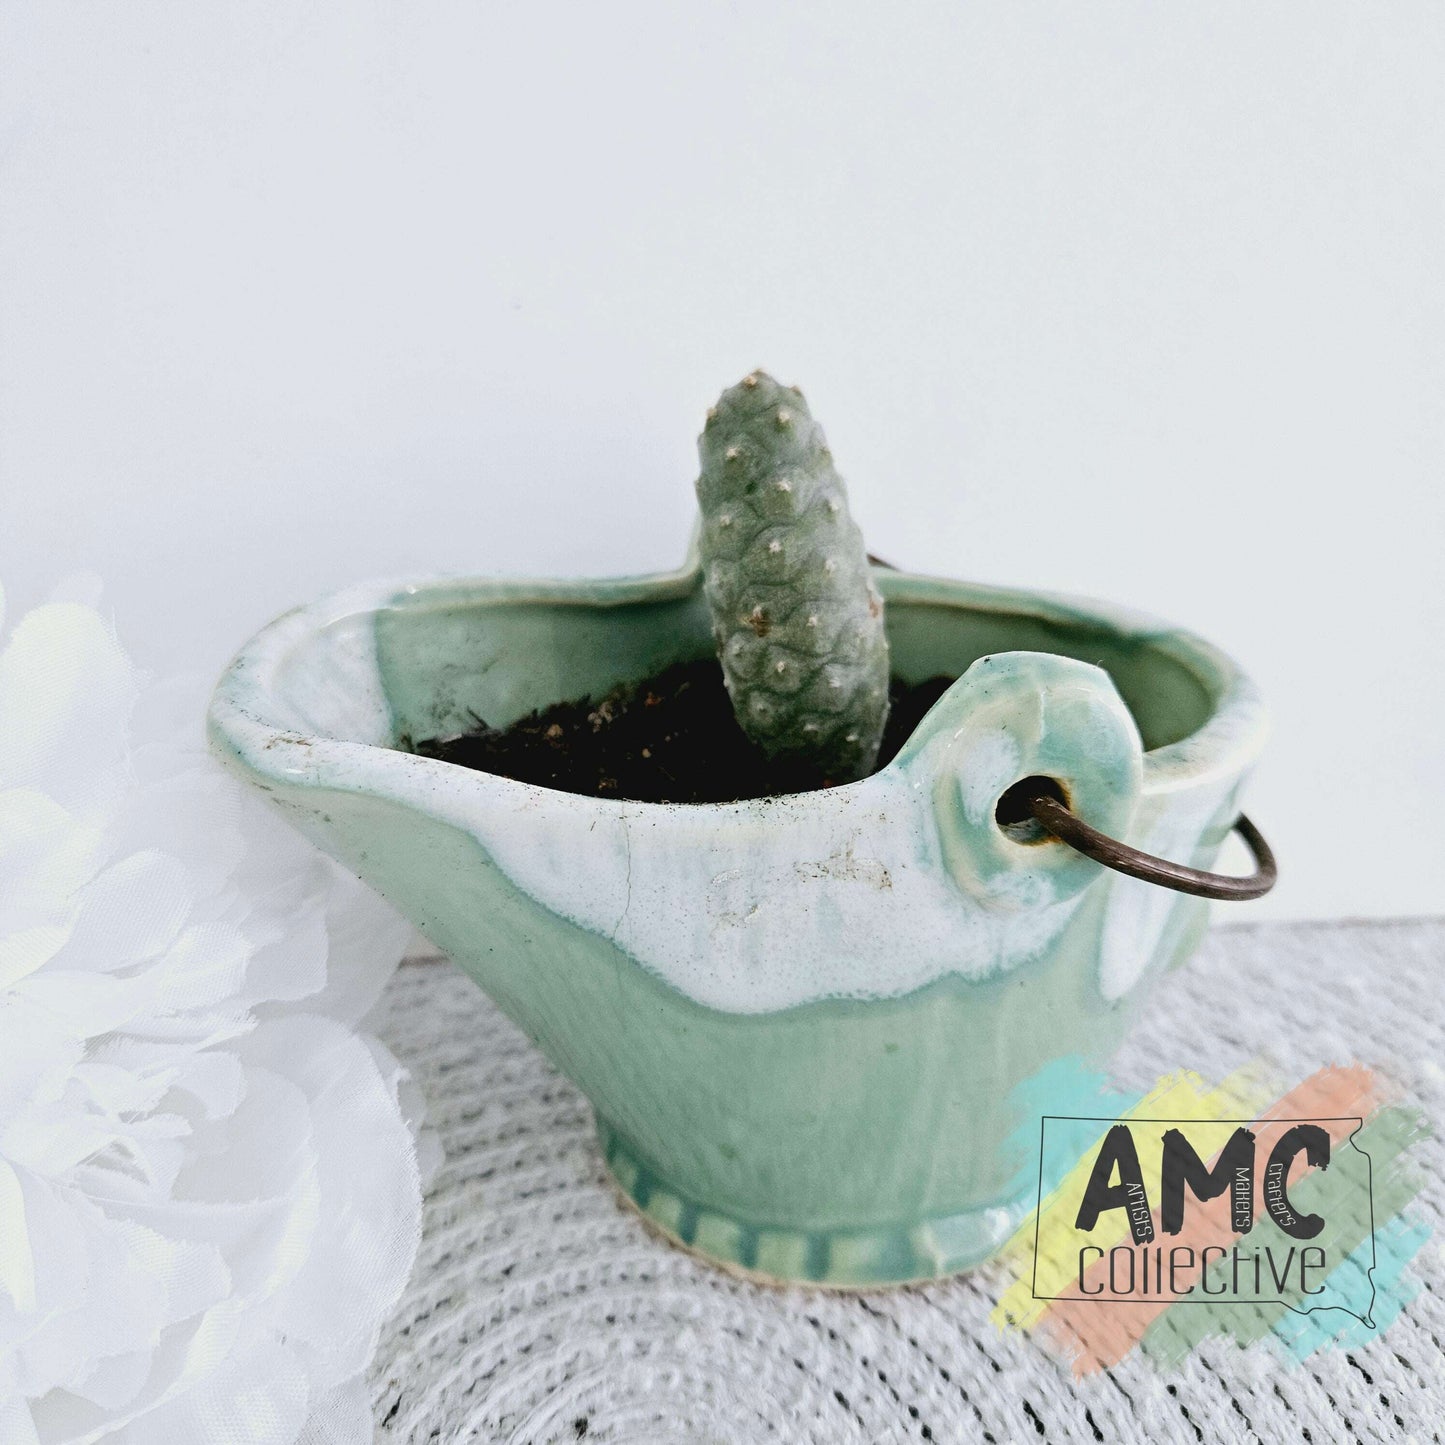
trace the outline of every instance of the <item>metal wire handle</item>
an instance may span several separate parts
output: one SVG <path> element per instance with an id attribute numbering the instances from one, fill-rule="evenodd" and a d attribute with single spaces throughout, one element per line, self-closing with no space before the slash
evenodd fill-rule
<path id="1" fill-rule="evenodd" d="M 1241 901 L 1261 897 L 1273 888 L 1277 880 L 1277 864 L 1271 848 L 1252 822 L 1241 813 L 1233 825 L 1248 847 L 1256 862 L 1256 872 L 1246 876 L 1227 875 L 1196 869 L 1142 852 L 1091 827 L 1052 795 L 1040 791 L 1027 798 L 1026 805 L 1036 821 L 1054 837 L 1105 866 L 1138 879 L 1189 894 L 1218 900 Z"/>

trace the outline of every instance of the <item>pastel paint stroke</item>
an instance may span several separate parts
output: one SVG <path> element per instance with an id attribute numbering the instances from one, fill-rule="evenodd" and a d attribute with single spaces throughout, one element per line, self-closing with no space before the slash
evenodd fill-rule
<path id="1" fill-rule="evenodd" d="M 1423 1288 L 1420 1280 L 1405 1271 L 1432 1236 L 1429 1225 L 1399 1214 L 1376 1228 L 1373 1240 L 1362 1243 L 1347 1259 L 1344 1266 L 1361 1271 L 1372 1267 L 1375 1303 L 1370 1325 L 1350 1315 L 1342 1321 L 1319 1314 L 1285 1314 L 1274 1326 L 1273 1333 L 1299 1362 L 1326 1347 L 1347 1349 L 1360 1347 L 1384 1332 Z"/>
<path id="2" fill-rule="evenodd" d="M 1138 1091 L 1121 1091 L 1100 1068 L 1082 1055 L 1071 1054 L 1049 1061 L 1010 1092 L 1009 1114 L 1019 1122 L 1004 1145 L 1017 1170 L 1011 1190 L 1015 1196 L 1033 1191 L 1041 1199 L 1057 1190 L 1097 1134 L 1097 1118 L 1121 1116 L 1137 1108 L 1144 1096 Z M 1073 1117 L 1081 1120 L 1078 1147 L 1072 1148 L 1068 1130 L 1050 1131 L 1044 1138 L 1045 1153 L 1042 1162 L 1039 1157 L 1041 1135 L 1040 1122 L 1046 1115 L 1056 1119 Z"/>

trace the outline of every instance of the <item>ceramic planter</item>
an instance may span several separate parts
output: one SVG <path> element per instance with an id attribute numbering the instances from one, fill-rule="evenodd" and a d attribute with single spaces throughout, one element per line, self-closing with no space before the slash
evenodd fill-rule
<path id="1" fill-rule="evenodd" d="M 1224 655 L 1188 633 L 1095 604 L 880 571 L 895 671 L 909 681 L 959 675 L 895 760 L 866 780 L 822 792 L 722 805 L 645 804 L 563 794 L 395 750 L 397 738 L 463 731 L 473 712 L 497 726 L 549 702 L 603 692 L 712 650 L 696 566 L 641 579 L 579 582 L 428 581 L 345 592 L 284 616 L 245 646 L 218 684 L 209 719 L 216 752 L 285 809 L 297 826 L 386 895 L 505 1009 L 594 1103 L 603 1154 L 621 1190 L 666 1233 L 722 1264 L 774 1278 L 854 1287 L 945 1275 L 988 1257 L 1030 1204 L 1027 1170 L 1009 1136 L 1023 1123 L 1018 1089 L 1060 1055 L 1097 1055 L 1119 1041 L 1147 981 L 1192 952 L 1206 923 L 1206 903 L 1113 874 L 1028 827 L 1000 828 L 994 803 L 1019 778 L 1056 778 L 1081 817 L 1151 852 L 1208 867 L 1238 810 L 1237 792 L 1263 741 L 1264 713 L 1254 687 Z"/>

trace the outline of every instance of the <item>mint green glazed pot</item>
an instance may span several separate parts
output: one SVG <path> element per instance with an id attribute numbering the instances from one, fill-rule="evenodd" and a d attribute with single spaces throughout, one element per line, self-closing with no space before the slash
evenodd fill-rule
<path id="1" fill-rule="evenodd" d="M 220 679 L 210 708 L 210 739 L 221 758 L 272 798 L 304 833 L 378 889 L 478 982 L 594 1104 L 603 1158 L 623 1193 L 666 1234 L 725 1266 L 774 1279 L 861 1287 L 947 1275 L 989 1257 L 1031 1205 L 1031 1179 L 1016 1138 L 1039 1127 L 1020 1099 L 1029 1081 L 1062 1056 L 1100 1056 L 1120 1040 L 1149 980 L 1190 954 L 1205 928 L 1207 903 L 1110 872 L 1028 825 L 999 827 L 996 800 L 1022 777 L 1053 777 L 1084 820 L 1149 852 L 1208 868 L 1238 811 L 1238 790 L 1263 741 L 1264 713 L 1254 686 L 1227 657 L 1188 633 L 1098 604 L 880 570 L 894 670 L 908 681 L 958 676 L 897 757 L 871 778 L 819 792 L 718 805 L 655 804 L 577 797 L 398 751 L 398 740 L 464 731 L 476 715 L 500 726 L 544 704 L 602 692 L 712 651 L 696 563 L 674 573 L 598 582 L 435 581 L 354 589 L 285 615 L 251 640 Z"/>

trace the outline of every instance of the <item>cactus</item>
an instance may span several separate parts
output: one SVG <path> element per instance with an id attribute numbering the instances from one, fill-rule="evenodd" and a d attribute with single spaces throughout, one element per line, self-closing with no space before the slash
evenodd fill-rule
<path id="1" fill-rule="evenodd" d="M 775 762 L 836 783 L 856 780 L 873 770 L 888 710 L 889 659 L 881 599 L 873 583 L 860 531 L 847 509 L 846 492 L 823 436 L 800 392 L 756 371 L 720 397 L 699 440 L 701 470 L 696 489 L 703 516 L 701 543 L 705 590 L 725 680 L 737 719 L 746 734 Z"/>

